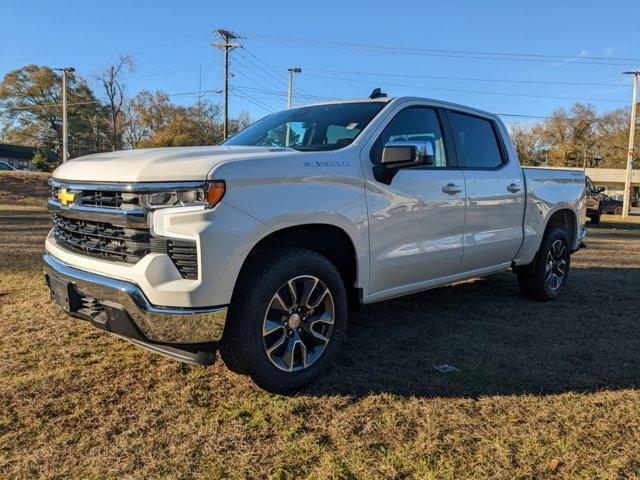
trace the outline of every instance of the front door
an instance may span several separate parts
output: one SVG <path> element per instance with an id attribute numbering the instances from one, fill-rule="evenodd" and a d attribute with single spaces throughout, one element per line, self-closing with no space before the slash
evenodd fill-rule
<path id="1" fill-rule="evenodd" d="M 436 108 L 418 107 L 414 106 L 400 110 L 376 140 L 370 151 L 365 148 L 363 152 L 370 155 L 363 163 L 367 180 L 367 199 L 370 241 L 370 293 L 375 300 L 417 289 L 428 281 L 452 275 L 456 270 L 462 257 L 462 240 L 465 217 L 465 194 L 463 174 L 455 163 L 451 140 L 446 138 L 442 114 Z M 436 156 L 433 165 L 400 169 L 388 184 L 376 180 L 372 173 L 372 166 L 380 162 L 384 145 L 389 141 L 431 141 Z"/>

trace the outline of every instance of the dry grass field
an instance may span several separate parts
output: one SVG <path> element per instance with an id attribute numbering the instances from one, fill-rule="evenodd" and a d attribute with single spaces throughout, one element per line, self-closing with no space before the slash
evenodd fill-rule
<path id="1" fill-rule="evenodd" d="M 49 302 L 39 263 L 49 218 L 42 205 L 46 189 L 43 176 L 0 174 L 0 478 L 424 478 L 628 478 L 640 476 L 640 224 L 607 217 L 599 227 L 589 229 L 588 248 L 575 255 L 568 288 L 559 302 L 543 304 L 521 298 L 514 277 L 509 272 L 367 307 L 362 317 L 351 324 L 340 355 L 329 373 L 314 385 L 292 398 L 267 394 L 219 363 L 209 368 L 183 365 L 145 351 L 65 316 Z M 435 368 L 445 363 L 456 368 L 448 373 Z"/>

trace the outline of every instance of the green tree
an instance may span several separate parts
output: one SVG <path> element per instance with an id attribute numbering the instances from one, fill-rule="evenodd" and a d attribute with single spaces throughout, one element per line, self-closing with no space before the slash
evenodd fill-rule
<path id="1" fill-rule="evenodd" d="M 50 68 L 45 66 L 30 65 L 7 73 L 0 84 L 0 118 L 3 122 L 2 135 L 6 142 L 38 147 L 55 151 L 59 154 L 62 146 L 62 132 L 61 77 Z M 78 76 L 70 76 L 68 84 L 68 110 L 70 138 L 70 153 L 72 157 L 95 152 L 104 148 L 105 132 L 105 109 L 96 98 L 86 82 Z"/>

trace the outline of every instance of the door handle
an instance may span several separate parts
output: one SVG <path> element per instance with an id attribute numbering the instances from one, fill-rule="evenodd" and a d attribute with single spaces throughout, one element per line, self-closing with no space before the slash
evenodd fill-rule
<path id="1" fill-rule="evenodd" d="M 521 189 L 521 187 L 514 183 L 511 183 L 507 188 L 508 191 L 512 193 L 516 193 L 520 191 Z"/>
<path id="2" fill-rule="evenodd" d="M 442 187 L 442 191 L 447 194 L 454 195 L 461 192 L 462 191 L 462 187 L 458 185 L 452 184 L 454 183 L 450 183 Z"/>

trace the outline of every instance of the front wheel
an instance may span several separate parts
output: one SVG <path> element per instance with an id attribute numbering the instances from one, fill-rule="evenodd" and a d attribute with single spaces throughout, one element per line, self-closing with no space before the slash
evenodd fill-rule
<path id="1" fill-rule="evenodd" d="M 570 269 L 570 252 L 569 241 L 565 231 L 560 228 L 555 228 L 545 233 L 541 246 L 536 258 L 532 264 L 518 268 L 517 273 L 518 283 L 521 290 L 528 298 L 545 301 L 553 300 L 559 297 L 565 287 Z"/>
<path id="2" fill-rule="evenodd" d="M 223 358 L 230 366 L 235 365 L 237 370 L 248 374 L 260 387 L 272 392 L 286 393 L 298 390 L 321 374 L 329 365 L 339 348 L 347 324 L 347 296 L 340 274 L 329 260 L 313 251 L 297 248 L 279 248 L 263 252 L 250 260 L 241 277 L 230 308 L 222 348 Z"/>

